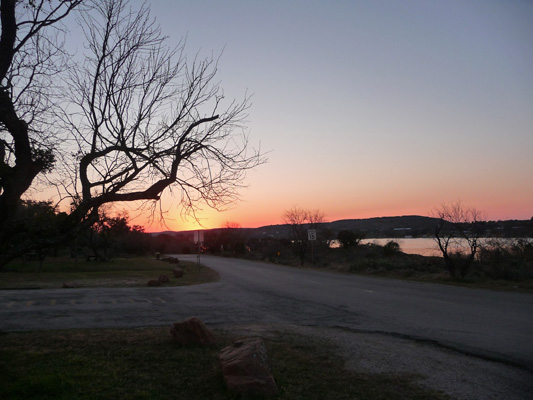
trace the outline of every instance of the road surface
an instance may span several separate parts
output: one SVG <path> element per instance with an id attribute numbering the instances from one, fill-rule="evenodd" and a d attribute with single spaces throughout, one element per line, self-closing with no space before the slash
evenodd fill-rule
<path id="1" fill-rule="evenodd" d="M 501 361 L 533 371 L 533 296 L 528 294 L 507 293 L 439 285 L 370 278 L 305 269 L 283 267 L 270 264 L 233 259 L 202 256 L 202 263 L 218 271 L 221 277 L 219 282 L 187 287 L 155 288 L 24 290 L 0 290 L 0 331 L 102 327 L 120 327 L 166 325 L 195 315 L 210 325 L 247 324 L 286 324 L 321 327 L 338 327 L 357 332 L 379 333 L 396 337 L 431 343 L 487 359 Z M 195 260 L 195 256 L 179 256 L 184 259 Z"/>

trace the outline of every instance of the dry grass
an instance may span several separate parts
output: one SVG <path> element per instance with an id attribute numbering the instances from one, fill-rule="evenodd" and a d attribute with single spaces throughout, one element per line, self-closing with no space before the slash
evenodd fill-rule
<path id="1" fill-rule="evenodd" d="M 172 341 L 167 327 L 137 329 L 75 330 L 20 333 L 11 333 L 0 336 L 0 398 L 7 400 L 14 399 L 175 399 L 238 399 L 226 390 L 216 357 L 218 351 L 236 339 L 232 333 L 217 331 L 217 345 L 209 347 L 182 347 Z M 265 339 L 273 373 L 280 390 L 279 399 L 447 399 L 445 395 L 418 386 L 415 382 L 417 377 L 406 375 L 360 374 L 345 370 L 343 360 L 337 356 L 331 344 L 317 339 L 284 333 L 277 333 Z"/>

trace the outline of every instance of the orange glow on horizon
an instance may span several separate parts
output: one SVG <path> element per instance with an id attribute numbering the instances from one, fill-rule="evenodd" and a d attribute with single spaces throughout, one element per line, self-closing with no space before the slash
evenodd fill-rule
<path id="1" fill-rule="evenodd" d="M 200 223 L 191 218 L 184 220 L 179 216 L 175 218 L 167 218 L 164 224 L 157 222 L 142 224 L 140 219 L 131 222 L 134 224 L 145 226 L 145 232 L 178 231 L 184 231 L 213 229 L 223 227 L 226 221 L 238 223 L 242 228 L 257 228 L 263 226 L 283 224 L 282 215 L 286 208 L 277 211 L 273 210 L 269 213 L 255 213 L 246 208 L 241 209 L 237 209 L 225 212 L 219 212 L 215 210 L 206 211 L 200 214 Z M 408 207 L 377 210 L 369 207 L 365 210 L 350 212 L 343 211 L 337 212 L 320 209 L 325 212 L 326 222 L 348 219 L 360 219 L 414 215 L 426 216 L 432 217 L 431 207 L 422 211 Z M 487 220 L 529 220 L 533 216 L 533 212 L 528 209 L 509 211 L 504 208 L 492 207 L 494 208 L 482 210 L 487 212 Z"/>

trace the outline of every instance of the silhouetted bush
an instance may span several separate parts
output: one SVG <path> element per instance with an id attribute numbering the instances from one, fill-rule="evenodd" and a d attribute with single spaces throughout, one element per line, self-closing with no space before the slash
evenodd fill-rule
<path id="1" fill-rule="evenodd" d="M 387 242 L 383 247 L 383 254 L 387 257 L 389 257 L 400 252 L 401 250 L 400 245 L 395 241 L 390 240 L 392 241 Z"/>
<path id="2" fill-rule="evenodd" d="M 347 248 L 355 246 L 357 246 L 361 241 L 364 237 L 364 235 L 358 232 L 355 232 L 351 230 L 340 230 L 337 235 L 337 239 L 341 245 L 342 247 Z"/>
<path id="3" fill-rule="evenodd" d="M 479 275 L 483 275 L 495 279 L 515 280 L 526 279 L 533 279 L 533 239 L 529 238 L 506 239 L 496 238 L 485 241 L 481 247 L 478 258 L 476 272 Z"/>

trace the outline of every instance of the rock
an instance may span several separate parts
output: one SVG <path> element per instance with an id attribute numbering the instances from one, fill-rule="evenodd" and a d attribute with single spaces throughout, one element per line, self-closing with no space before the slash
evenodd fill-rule
<path id="1" fill-rule="evenodd" d="M 184 274 L 184 272 L 182 268 L 180 267 L 176 267 L 173 271 L 174 277 L 179 278 L 183 276 Z"/>
<path id="2" fill-rule="evenodd" d="M 158 279 L 161 284 L 169 282 L 169 277 L 166 275 L 160 275 Z"/>
<path id="3" fill-rule="evenodd" d="M 65 288 L 79 288 L 80 286 L 81 285 L 75 282 L 64 282 L 62 287 Z"/>
<path id="4" fill-rule="evenodd" d="M 226 385 L 229 390 L 234 393 L 260 395 L 272 396 L 278 394 L 278 389 L 274 379 L 270 371 L 265 345 L 261 338 L 250 338 L 235 342 L 232 346 L 224 348 L 218 356 Z"/>
<path id="5" fill-rule="evenodd" d="M 161 284 L 162 283 L 158 280 L 152 279 L 154 280 L 150 280 L 147 282 L 147 286 L 160 286 Z"/>
<path id="6" fill-rule="evenodd" d="M 212 345 L 216 343 L 216 340 L 214 335 L 200 319 L 194 317 L 184 321 L 175 323 L 171 327 L 170 332 L 174 340 L 183 345 L 191 345 L 195 344 L 206 345 Z"/>

